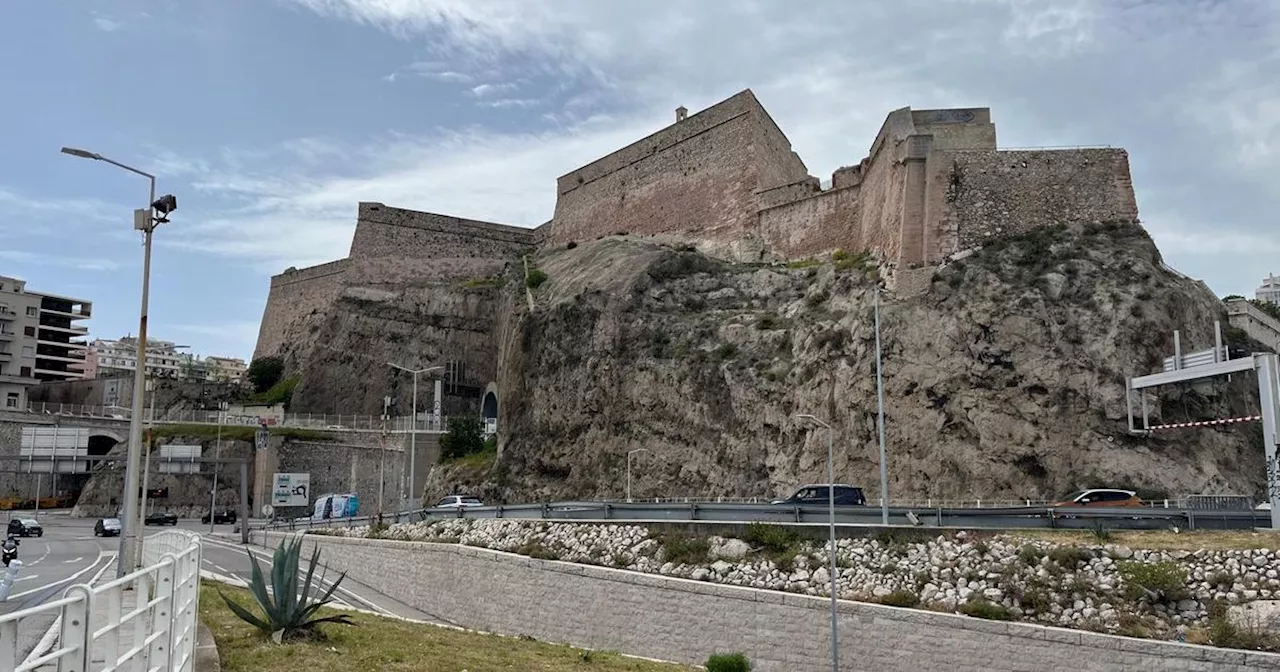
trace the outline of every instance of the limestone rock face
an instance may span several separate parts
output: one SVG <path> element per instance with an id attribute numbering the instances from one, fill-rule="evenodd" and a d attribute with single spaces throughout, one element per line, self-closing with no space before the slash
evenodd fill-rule
<path id="1" fill-rule="evenodd" d="M 541 251 L 535 262 L 549 278 L 532 292 L 533 308 L 527 306 L 524 286 L 509 286 L 499 338 L 500 450 L 497 466 L 477 489 L 510 502 L 576 498 L 622 498 L 629 450 L 646 449 L 632 458 L 632 495 L 637 498 L 686 496 L 767 497 L 784 494 L 801 483 L 826 481 L 826 433 L 792 418 L 797 413 L 812 413 L 834 426 L 836 480 L 864 486 L 870 499 L 878 495 L 874 306 L 877 269 L 855 256 L 784 265 L 723 263 L 690 250 L 616 237 Z M 1168 270 L 1146 232 L 1136 224 L 1099 224 L 1044 229 L 989 245 L 974 255 L 938 270 L 927 294 L 906 300 L 881 294 L 884 399 L 890 494 L 896 499 L 1052 499 L 1078 487 L 1123 486 L 1180 494 L 1208 492 L 1258 494 L 1265 478 L 1260 437 L 1250 425 L 1164 432 L 1142 439 L 1126 433 L 1125 376 L 1157 372 L 1179 329 L 1185 351 L 1212 347 L 1214 319 L 1226 320 L 1221 302 L 1202 284 Z M 1149 398 L 1153 424 L 1247 415 L 1256 407 L 1256 380 L 1243 375 L 1182 391 L 1167 388 Z M 458 488 L 443 465 L 431 479 Z"/>

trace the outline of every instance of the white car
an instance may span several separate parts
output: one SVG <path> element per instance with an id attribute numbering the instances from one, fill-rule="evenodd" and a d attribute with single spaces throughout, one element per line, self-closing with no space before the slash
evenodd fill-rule
<path id="1" fill-rule="evenodd" d="M 463 508 L 479 507 L 484 506 L 483 502 L 479 499 L 473 496 L 461 495 L 449 495 L 440 500 L 433 508 L 452 508 L 456 509 Z"/>

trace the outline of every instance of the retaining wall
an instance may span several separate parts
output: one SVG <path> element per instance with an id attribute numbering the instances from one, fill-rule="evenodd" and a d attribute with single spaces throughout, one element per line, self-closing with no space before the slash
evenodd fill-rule
<path id="1" fill-rule="evenodd" d="M 755 662 L 757 671 L 816 672 L 829 670 L 829 603 L 826 599 L 545 560 L 458 545 L 345 538 L 307 535 L 303 554 L 318 544 L 325 565 L 447 622 L 474 629 L 695 664 L 717 651 L 743 651 Z M 976 672 L 1069 670 L 1076 672 L 1116 672 L 1132 670 L 1280 670 L 1280 655 L 1144 640 L 852 602 L 840 602 L 838 625 L 842 668 L 886 672 L 929 670 Z M 277 545 L 285 533 L 255 533 L 255 540 Z"/>

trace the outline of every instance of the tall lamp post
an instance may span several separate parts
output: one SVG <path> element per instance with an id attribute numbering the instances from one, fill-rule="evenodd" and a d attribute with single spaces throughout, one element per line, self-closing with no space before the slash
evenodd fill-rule
<path id="1" fill-rule="evenodd" d="M 647 449 L 642 448 L 632 450 L 627 453 L 626 495 L 626 500 L 628 503 L 632 502 L 631 491 L 631 470 L 632 456 L 637 453 L 650 451 Z"/>
<path id="2" fill-rule="evenodd" d="M 394 368 L 412 374 L 413 379 L 411 409 L 411 445 L 408 483 L 409 481 L 410 499 L 416 500 L 416 448 L 417 420 L 417 404 L 418 374 L 445 368 L 441 366 L 434 366 L 415 370 L 393 363 L 387 364 Z"/>
<path id="3" fill-rule="evenodd" d="M 878 409 L 879 460 L 882 509 L 882 525 L 889 525 L 887 470 L 884 421 L 884 404 L 882 374 L 882 363 L 880 329 L 880 287 L 876 286 L 875 291 L 874 313 L 875 319 L 876 366 Z"/>
<path id="4" fill-rule="evenodd" d="M 139 466 L 142 450 L 142 429 L 144 394 L 144 376 L 135 368 L 134 387 L 127 460 L 126 464 L 124 500 L 125 506 L 117 565 L 117 577 L 121 577 L 136 568 L 137 559 L 134 550 L 141 535 L 135 525 L 139 515 Z M 134 229 L 144 232 L 144 256 L 137 352 L 137 362 L 145 368 L 151 252 L 153 232 L 158 225 L 169 221 L 166 216 L 177 208 L 175 196 L 167 195 L 157 199 L 155 193 L 155 176 L 127 165 L 114 161 L 99 154 L 76 148 L 62 147 L 61 152 L 71 156 L 105 162 L 148 179 L 150 183 L 148 208 L 134 210 Z"/>
<path id="5" fill-rule="evenodd" d="M 834 490 L 833 429 L 829 424 L 810 414 L 797 414 L 795 418 L 810 420 L 826 429 L 828 436 L 828 454 L 829 518 L 830 601 L 831 611 L 830 617 L 831 621 L 830 629 L 832 672 L 838 672 L 837 617 L 837 574 L 835 522 L 834 517 Z"/>
<path id="6" fill-rule="evenodd" d="M 224 420 L 224 415 L 228 407 L 227 401 L 219 401 L 218 407 L 218 420 L 217 437 L 215 446 L 215 458 L 210 510 L 210 531 L 211 535 L 215 531 L 216 519 L 216 493 L 218 485 L 218 472 L 220 465 L 220 448 L 222 431 Z"/>

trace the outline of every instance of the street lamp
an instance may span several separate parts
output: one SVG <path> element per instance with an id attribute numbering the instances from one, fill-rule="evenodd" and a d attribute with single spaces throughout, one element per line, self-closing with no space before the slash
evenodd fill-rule
<path id="1" fill-rule="evenodd" d="M 409 474 L 408 479 L 409 483 L 410 497 L 416 499 L 416 455 L 417 413 L 417 404 L 418 374 L 445 368 L 441 366 L 434 366 L 416 370 L 410 369 L 394 363 L 387 364 L 396 369 L 410 373 L 413 377 L 411 420 L 412 425 L 411 434 L 411 444 Z"/>
<path id="2" fill-rule="evenodd" d="M 887 465 L 884 423 L 884 407 L 880 329 L 880 317 L 879 302 L 881 288 L 877 285 L 874 291 L 875 340 L 876 344 L 876 364 L 878 411 L 879 456 L 880 478 L 881 491 L 882 525 L 888 526 L 889 522 L 887 479 Z"/>
<path id="3" fill-rule="evenodd" d="M 631 463 L 632 455 L 641 452 L 649 452 L 648 449 L 641 448 L 632 450 L 627 453 L 627 465 L 626 488 L 626 500 L 628 503 L 632 502 L 631 491 Z"/>
<path id="4" fill-rule="evenodd" d="M 216 519 L 216 494 L 218 483 L 221 438 L 225 412 L 228 410 L 228 403 L 224 401 L 220 401 L 218 405 L 218 424 L 216 444 L 213 481 L 210 510 L 210 531 L 211 535 L 215 531 Z M 249 521 L 245 521 L 245 525 Z"/>
<path id="5" fill-rule="evenodd" d="M 144 375 L 135 366 L 133 400 L 125 478 L 124 502 L 125 506 L 117 565 L 117 577 L 123 577 L 136 567 L 137 558 L 134 551 L 140 538 L 139 530 L 134 527 L 139 515 L 139 465 L 142 449 L 142 424 L 144 393 Z M 99 154 L 80 149 L 64 147 L 60 151 L 71 156 L 105 162 L 148 179 L 150 184 L 148 208 L 134 210 L 134 229 L 144 232 L 144 254 L 139 331 L 137 343 L 137 362 L 145 371 L 151 253 L 153 232 L 159 224 L 168 222 L 167 215 L 177 209 L 176 198 L 170 194 L 157 199 L 155 193 L 156 176 L 110 159 Z"/>
<path id="6" fill-rule="evenodd" d="M 833 430 L 830 425 L 814 416 L 809 414 L 797 414 L 796 419 L 808 419 L 826 428 L 828 436 L 828 455 L 827 459 L 828 469 L 829 503 L 829 543 L 830 577 L 831 623 L 830 628 L 832 671 L 838 672 L 837 619 L 837 573 L 834 496 Z"/>

